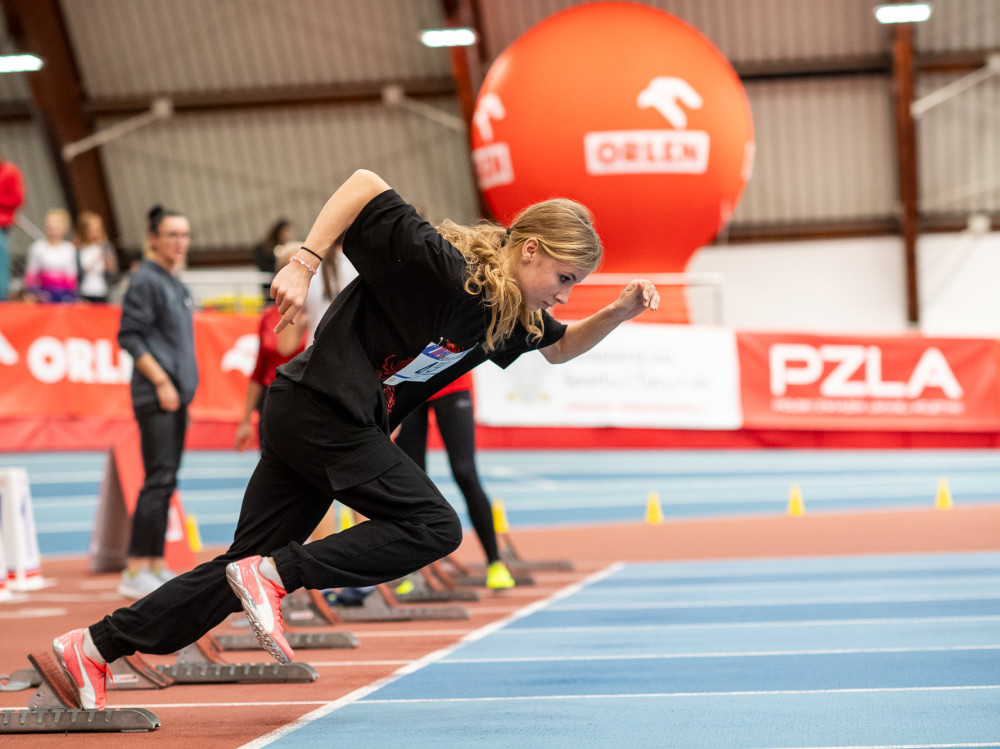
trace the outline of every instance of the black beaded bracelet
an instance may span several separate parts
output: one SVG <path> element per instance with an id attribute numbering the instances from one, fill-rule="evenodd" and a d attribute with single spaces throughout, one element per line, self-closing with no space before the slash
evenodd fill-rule
<path id="1" fill-rule="evenodd" d="M 301 249 L 302 249 L 314 256 L 321 262 L 322 262 L 323 258 L 315 252 L 304 246 L 301 246 L 300 250 Z"/>

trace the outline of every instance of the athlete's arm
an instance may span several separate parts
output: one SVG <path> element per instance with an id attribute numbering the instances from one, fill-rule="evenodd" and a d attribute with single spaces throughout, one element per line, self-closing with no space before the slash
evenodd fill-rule
<path id="1" fill-rule="evenodd" d="M 547 360 L 553 364 L 566 362 L 591 349 L 622 323 L 632 319 L 646 309 L 657 309 L 659 302 L 659 295 L 653 283 L 647 280 L 636 279 L 628 284 L 613 303 L 581 321 L 569 324 L 564 334 L 559 341 L 539 350 Z"/>
<path id="2" fill-rule="evenodd" d="M 279 332 L 292 322 L 305 301 L 311 277 L 310 268 L 316 268 L 319 262 L 316 256 L 323 258 L 331 250 L 342 244 L 344 235 L 364 207 L 375 197 L 391 187 L 377 175 L 367 170 L 358 170 L 351 175 L 330 198 L 320 212 L 308 234 L 304 244 L 311 252 L 301 249 L 292 256 L 298 261 L 290 262 L 276 275 L 271 287 L 271 293 L 281 314 L 281 318 L 274 330 Z"/>

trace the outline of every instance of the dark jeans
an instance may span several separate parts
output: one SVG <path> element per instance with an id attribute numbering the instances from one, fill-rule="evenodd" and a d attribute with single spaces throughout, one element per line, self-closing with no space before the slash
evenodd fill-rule
<path id="1" fill-rule="evenodd" d="M 145 476 L 133 517 L 128 557 L 163 557 L 170 501 L 177 484 L 177 476 L 182 456 L 187 424 L 187 407 L 182 407 L 173 413 L 159 409 L 139 412 L 136 415 L 139 427 Z"/>
<path id="2" fill-rule="evenodd" d="M 287 591 L 307 588 L 360 587 L 396 580 L 454 551 L 462 541 L 462 527 L 457 515 L 427 477 L 377 427 L 356 425 L 311 390 L 280 381 L 269 388 L 263 416 L 267 423 L 261 458 L 246 489 L 233 544 L 223 555 L 169 581 L 130 607 L 120 609 L 91 627 L 92 638 L 103 657 L 110 661 L 137 651 L 153 654 L 169 654 L 195 641 L 242 607 L 226 581 L 225 565 L 254 554 L 272 555 Z M 309 544 L 305 542 L 335 498 L 365 516 L 368 520 Z"/>
<path id="3" fill-rule="evenodd" d="M 479 479 L 475 461 L 475 427 L 471 391 L 458 391 L 424 403 L 404 419 L 395 442 L 422 470 L 426 470 L 426 452 L 428 429 L 428 410 L 433 408 L 453 476 L 465 499 L 469 515 L 489 563 L 499 560 L 498 546 L 493 522 L 491 505 Z"/>

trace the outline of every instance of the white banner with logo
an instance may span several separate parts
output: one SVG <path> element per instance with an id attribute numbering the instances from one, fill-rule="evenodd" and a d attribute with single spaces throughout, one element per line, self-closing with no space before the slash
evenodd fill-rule
<path id="1" fill-rule="evenodd" d="M 488 363 L 476 369 L 476 422 L 490 426 L 550 426 L 702 429 L 737 430 L 742 424 L 737 352 L 734 332 L 724 328 L 628 323 L 619 327 L 595 348 L 571 361 L 556 365 L 549 364 L 539 352 L 525 354 L 506 370 Z"/>

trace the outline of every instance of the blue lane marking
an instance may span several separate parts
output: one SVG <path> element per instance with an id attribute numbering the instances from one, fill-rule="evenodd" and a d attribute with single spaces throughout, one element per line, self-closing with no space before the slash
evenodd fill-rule
<path id="1" fill-rule="evenodd" d="M 880 579 L 885 579 L 889 575 L 896 579 L 933 580 L 946 580 L 952 578 L 997 577 L 1000 573 L 1000 560 L 996 567 L 981 567 L 927 570 L 905 570 L 873 573 L 869 571 L 845 572 L 790 572 L 783 574 L 768 575 L 765 579 L 767 583 L 786 583 L 838 581 L 868 581 L 876 573 Z M 613 578 L 598 581 L 588 586 L 588 590 L 612 589 L 627 585 L 631 588 L 645 587 L 655 589 L 665 586 L 692 586 L 742 584 L 746 582 L 746 576 L 726 575 L 699 577 L 675 577 L 671 576 L 626 578 L 617 576 Z"/>
<path id="2" fill-rule="evenodd" d="M 277 749 L 298 749 L 305 746 L 326 746 L 335 735 L 337 745 L 366 749 L 404 746 L 408 749 L 544 747 L 582 749 L 606 749 L 613 747 L 708 749 L 758 749 L 766 747 L 891 747 L 942 744 L 958 749 L 967 746 L 998 747 L 996 726 L 997 690 L 970 691 L 824 693 L 820 694 L 652 696 L 635 698 L 521 699 L 514 697 L 494 702 L 386 703 L 375 700 L 358 702 L 304 726 L 269 745 Z"/>
<path id="3" fill-rule="evenodd" d="M 695 625 L 623 626 L 612 627 L 584 626 L 561 628 L 505 628 L 488 637 L 463 647 L 453 658 L 574 657 L 601 655 L 624 655 L 716 653 L 867 649 L 1000 646 L 1000 616 L 960 618 L 946 616 L 928 620 L 881 619 L 785 622 L 738 622 L 731 625 L 715 626 L 699 623 Z"/>
<path id="4" fill-rule="evenodd" d="M 1000 613 L 994 600 L 887 602 L 858 605 L 801 605 L 797 589 L 773 606 L 737 605 L 689 609 L 656 608 L 658 588 L 629 585 L 636 580 L 685 579 L 685 589 L 698 593 L 696 580 L 739 576 L 736 588 L 770 583 L 788 561 L 775 559 L 629 565 L 488 635 L 465 644 L 435 661 L 278 739 L 273 747 L 298 747 L 333 736 L 356 749 L 401 745 L 416 749 L 439 749 L 443 746 L 510 747 L 683 747 L 687 749 L 760 749 L 766 747 L 871 747 L 995 745 L 1000 732 Z M 909 595 L 914 571 L 995 569 L 1000 553 L 837 557 L 801 559 L 803 571 L 817 575 L 815 596 L 840 582 L 856 581 L 860 570 L 890 580 L 897 572 L 903 589 L 885 595 Z M 591 608 L 594 593 L 607 590 L 605 582 L 631 591 L 632 601 L 608 601 L 608 612 Z M 677 622 L 680 614 L 696 614 L 689 623 Z"/>
<path id="5" fill-rule="evenodd" d="M 694 692 L 865 689 L 882 689 L 918 687 L 986 686 L 1000 683 L 1000 650 L 783 656 L 765 656 L 629 660 L 531 662 L 470 664 L 441 661 L 420 671 L 420 678 L 399 680 L 377 691 L 377 699 L 443 699 L 499 697 L 512 694 L 521 696 L 623 694 Z"/>
<path id="6" fill-rule="evenodd" d="M 544 610 L 509 625 L 511 629 L 526 627 L 559 627 L 581 622 L 583 616 L 590 626 L 631 626 L 668 623 L 672 624 L 727 623 L 745 621 L 826 620 L 840 618 L 905 618 L 940 616 L 1000 615 L 1000 599 L 977 600 L 820 604 L 805 606 L 793 603 L 762 607 L 756 606 L 673 608 L 658 607 L 580 611 L 568 611 Z"/>

